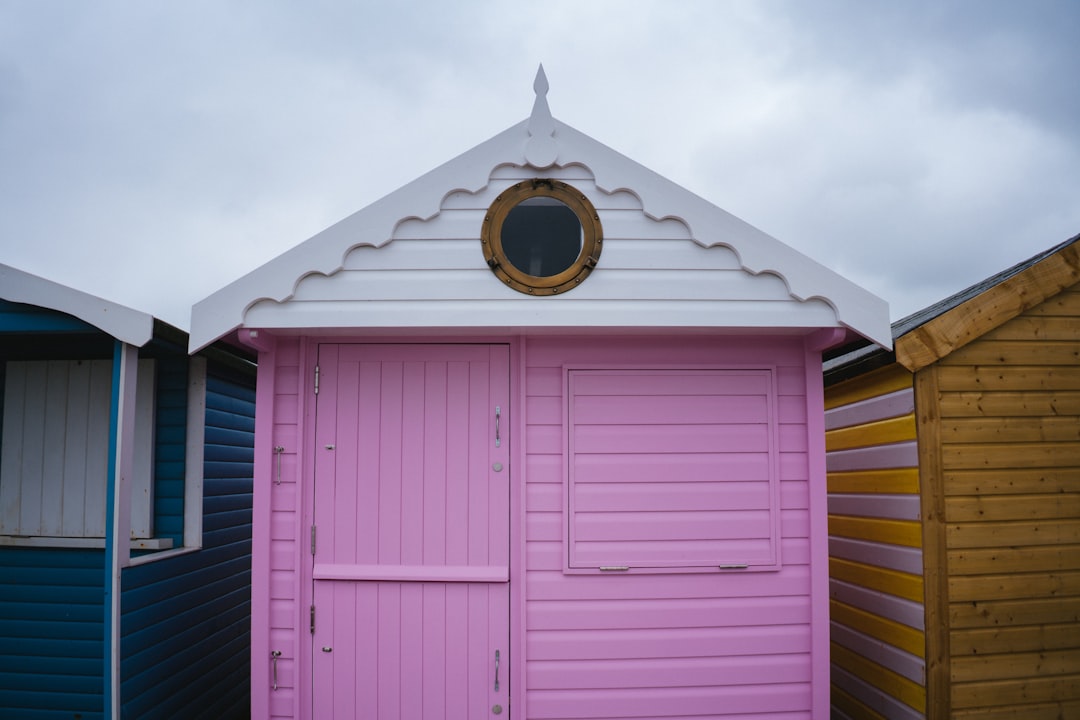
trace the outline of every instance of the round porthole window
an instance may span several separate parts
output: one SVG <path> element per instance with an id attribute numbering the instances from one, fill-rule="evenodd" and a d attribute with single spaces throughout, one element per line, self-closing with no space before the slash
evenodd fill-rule
<path id="1" fill-rule="evenodd" d="M 512 289 L 528 294 L 548 295 L 566 292 L 582 283 L 597 264 L 602 249 L 602 230 L 596 210 L 586 196 L 566 183 L 544 179 L 536 179 L 516 184 L 498 196 L 486 214 L 481 234 L 482 246 L 485 260 L 496 276 Z"/>

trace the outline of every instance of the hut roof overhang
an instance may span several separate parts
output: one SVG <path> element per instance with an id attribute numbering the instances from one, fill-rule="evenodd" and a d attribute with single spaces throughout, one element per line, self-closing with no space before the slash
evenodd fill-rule
<path id="1" fill-rule="evenodd" d="M 138 347 L 146 345 L 154 336 L 155 321 L 153 316 L 17 269 L 0 263 L 0 298 L 10 302 L 26 304 L 61 312 L 79 319 L 120 341 Z"/>
<path id="2" fill-rule="evenodd" d="M 826 384 L 833 384 L 895 362 L 912 372 L 918 372 L 1079 282 L 1080 278 L 1080 234 L 1065 241 L 938 302 L 897 321 L 892 326 L 893 350 L 862 341 L 845 348 L 839 348 L 824 364 Z"/>
<path id="3" fill-rule="evenodd" d="M 530 117 L 308 239 L 194 305 L 192 312 L 190 346 L 192 352 L 241 328 L 289 331 L 379 330 L 524 332 L 673 330 L 808 332 L 831 327 L 886 347 L 892 346 L 886 302 L 767 234 L 551 116 L 546 101 L 547 84 L 541 69 L 536 82 L 536 101 Z M 739 274 L 756 282 L 755 292 L 711 287 L 705 299 L 672 275 L 648 274 L 649 262 L 617 277 L 601 261 L 589 282 L 558 297 L 527 297 L 502 286 L 486 266 L 479 248 L 479 226 L 464 233 L 476 240 L 476 247 L 445 266 L 474 274 L 483 291 L 465 298 L 439 289 L 463 283 L 464 274 L 440 285 L 428 282 L 419 294 L 411 295 L 378 270 L 386 263 L 363 266 L 365 260 L 417 237 L 440 239 L 436 221 L 464 198 L 482 207 L 518 177 L 574 178 L 611 202 L 634 205 L 640 222 L 681 228 L 678 240 L 649 246 L 686 252 L 686 244 L 697 248 L 683 269 L 691 269 L 700 257 L 706 266 L 723 256 Z M 346 281 L 347 271 L 362 267 L 375 270 Z M 774 295 L 761 294 L 767 285 Z"/>

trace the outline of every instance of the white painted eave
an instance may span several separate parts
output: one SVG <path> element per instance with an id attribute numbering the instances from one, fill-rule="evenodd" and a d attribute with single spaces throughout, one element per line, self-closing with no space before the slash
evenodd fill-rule
<path id="1" fill-rule="evenodd" d="M 492 169 L 515 159 L 522 159 L 522 144 L 527 122 L 523 121 L 338 222 L 245 275 L 195 304 L 192 311 L 189 351 L 193 353 L 243 325 L 245 310 L 261 300 L 286 301 L 302 278 L 311 273 L 332 274 L 343 267 L 345 256 L 354 248 L 362 245 L 380 247 L 390 241 L 394 229 L 399 222 L 409 219 L 425 220 L 439 213 L 442 199 L 455 191 L 477 192 L 488 184 Z"/>
<path id="2" fill-rule="evenodd" d="M 347 253 L 359 246 L 381 247 L 391 240 L 396 225 L 408 219 L 428 220 L 439 213 L 444 197 L 459 190 L 474 194 L 484 189 L 499 166 L 532 167 L 540 177 L 548 167 L 585 166 L 594 176 L 598 187 L 607 192 L 628 191 L 640 198 L 644 213 L 654 219 L 676 218 L 690 227 L 693 241 L 704 247 L 725 246 L 734 252 L 746 273 L 773 273 L 784 280 L 791 296 L 800 301 L 821 300 L 833 309 L 836 317 L 829 326 L 844 327 L 886 348 L 891 347 L 891 330 L 886 302 L 758 229 L 569 126 L 553 119 L 550 141 L 537 153 L 537 139 L 530 134 L 530 120 L 517 124 L 307 240 L 197 303 L 192 309 L 190 351 L 195 351 L 244 326 L 248 309 L 263 301 L 286 302 L 304 276 L 314 273 L 330 275 L 342 269 Z M 703 324 L 729 328 L 732 318 L 716 317 Z M 331 322 L 313 318 L 312 328 L 325 327 Z M 448 316 L 446 327 L 464 327 Z M 536 326 L 560 325 L 537 319 Z M 656 326 L 655 318 L 642 322 Z M 547 153 L 555 152 L 553 163 Z"/>
<path id="3" fill-rule="evenodd" d="M 145 345 L 153 336 L 154 320 L 153 316 L 17 269 L 0 263 L 0 298 L 8 301 L 37 306 L 71 315 L 101 330 L 117 340 L 138 347 Z"/>
<path id="4" fill-rule="evenodd" d="M 597 186 L 608 192 L 626 190 L 635 194 L 641 201 L 646 214 L 656 220 L 678 219 L 689 227 L 694 241 L 705 247 L 724 246 L 735 253 L 743 269 L 752 274 L 771 273 L 784 280 L 792 297 L 801 301 L 821 300 L 833 307 L 840 325 L 886 348 L 891 348 L 892 340 L 888 304 L 880 298 L 812 259 L 706 200 L 565 124 L 557 123 L 561 162 L 563 147 L 571 157 L 570 150 L 579 148 L 583 155 L 589 146 L 600 146 L 606 153 L 603 163 L 584 162 L 594 173 Z"/>

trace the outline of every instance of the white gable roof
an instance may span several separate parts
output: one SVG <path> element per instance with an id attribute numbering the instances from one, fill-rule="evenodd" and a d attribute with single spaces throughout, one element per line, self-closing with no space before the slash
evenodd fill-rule
<path id="1" fill-rule="evenodd" d="M 61 312 L 75 317 L 101 330 L 114 338 L 138 347 L 145 345 L 152 338 L 154 320 L 152 316 L 8 266 L 0 263 L 0 298 L 12 302 L 27 304 Z"/>
<path id="2" fill-rule="evenodd" d="M 642 330 L 663 328 L 750 329 L 846 328 L 886 347 L 891 341 L 887 303 L 768 235 L 549 115 L 546 82 L 541 69 L 536 82 L 537 97 L 532 116 L 307 240 L 196 304 L 191 317 L 192 352 L 239 328 L 292 329 L 373 329 L 542 331 L 569 328 Z M 531 297 L 507 288 L 486 268 L 479 240 L 484 213 L 500 192 L 519 181 L 537 177 L 561 179 L 585 193 L 596 207 L 604 229 L 604 252 L 596 269 L 581 286 L 559 296 Z"/>

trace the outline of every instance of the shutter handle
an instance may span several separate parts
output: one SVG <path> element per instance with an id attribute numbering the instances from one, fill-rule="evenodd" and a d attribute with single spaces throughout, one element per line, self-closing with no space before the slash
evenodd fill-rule
<path id="1" fill-rule="evenodd" d="M 277 469 L 275 481 L 275 485 L 280 485 L 282 473 L 282 455 L 286 449 L 282 446 L 279 445 L 274 447 L 274 451 L 277 457 Z"/>
<path id="2" fill-rule="evenodd" d="M 280 650 L 275 650 L 271 652 L 272 664 L 272 688 L 275 692 L 278 688 L 278 679 L 277 675 L 278 667 L 278 659 L 282 654 Z"/>

